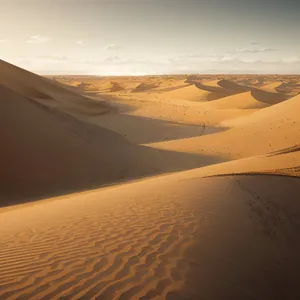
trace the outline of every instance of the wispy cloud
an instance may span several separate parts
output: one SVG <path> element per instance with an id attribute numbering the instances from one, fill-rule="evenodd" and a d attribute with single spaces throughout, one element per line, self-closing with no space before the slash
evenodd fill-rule
<path id="1" fill-rule="evenodd" d="M 253 45 L 260 45 L 262 43 L 255 41 L 251 41 L 250 44 Z"/>
<path id="2" fill-rule="evenodd" d="M 81 40 L 77 40 L 75 43 L 79 45 L 83 44 L 83 41 Z"/>
<path id="3" fill-rule="evenodd" d="M 37 58 L 35 59 L 41 59 L 51 61 L 64 62 L 69 61 L 68 57 L 64 55 L 39 55 L 35 57 Z"/>
<path id="4" fill-rule="evenodd" d="M 116 56 L 108 56 L 104 58 L 104 61 L 109 62 L 113 62 L 121 60 L 120 59 L 120 57 Z"/>
<path id="5" fill-rule="evenodd" d="M 240 49 L 236 49 L 230 52 L 233 53 L 258 53 L 271 52 L 278 51 L 278 49 L 272 48 L 244 48 Z"/>
<path id="6" fill-rule="evenodd" d="M 115 50 L 119 49 L 120 47 L 120 46 L 114 43 L 109 43 L 111 44 L 107 44 L 104 48 L 104 50 L 108 51 Z"/>
<path id="7" fill-rule="evenodd" d="M 6 39 L 0 39 L 0 43 L 5 43 L 9 41 Z"/>
<path id="8" fill-rule="evenodd" d="M 25 42 L 27 43 L 34 44 L 38 44 L 45 43 L 51 40 L 51 38 L 45 36 L 35 35 L 36 36 L 32 36 Z"/>

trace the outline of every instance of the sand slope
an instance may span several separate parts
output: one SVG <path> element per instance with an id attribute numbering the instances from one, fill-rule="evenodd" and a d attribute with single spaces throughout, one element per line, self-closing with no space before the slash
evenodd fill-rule
<path id="1" fill-rule="evenodd" d="M 130 164 L 126 160 L 126 141 L 122 142 L 122 138 L 106 129 L 95 128 L 91 125 L 83 124 L 74 118 L 36 103 L 5 87 L 1 86 L 0 116 L 1 146 L 1 168 L 0 172 L 1 184 L 1 203 L 7 199 L 16 199 L 47 195 L 53 191 L 60 192 L 89 187 L 111 178 L 119 177 Z M 123 151 L 116 152 L 116 147 L 122 147 Z"/>
<path id="2" fill-rule="evenodd" d="M 148 299 L 153 297 L 157 299 L 243 299 L 297 299 L 300 295 L 298 287 L 297 275 L 300 265 L 299 253 L 300 247 L 298 229 L 300 218 L 300 208 L 298 198 L 300 191 L 299 179 L 269 176 L 247 176 L 201 179 L 192 179 L 186 175 L 173 175 L 125 185 L 48 201 L 6 212 L 1 214 L 0 225 L 1 244 L 0 251 L 1 266 L 0 273 L 0 296 L 4 299 L 26 298 L 47 299 Z"/>
<path id="3" fill-rule="evenodd" d="M 154 148 L 166 149 L 174 151 L 182 151 L 194 153 L 204 153 L 208 152 L 236 158 L 246 157 L 263 154 L 274 151 L 293 146 L 299 144 L 300 124 L 300 120 L 298 111 L 300 103 L 300 97 L 297 96 L 279 104 L 262 109 L 248 116 L 222 122 L 223 126 L 228 126 L 233 128 L 220 133 L 176 141 L 171 141 L 152 144 Z"/>
<path id="4" fill-rule="evenodd" d="M 180 99 L 191 101 L 206 101 L 208 97 L 210 94 L 210 92 L 202 90 L 198 88 L 194 85 L 190 85 L 185 87 L 184 87 L 168 92 L 167 91 L 164 95 L 165 98 Z"/>
<path id="5" fill-rule="evenodd" d="M 210 103 L 210 106 L 219 109 L 231 109 L 235 108 L 242 109 L 251 109 L 262 108 L 268 106 L 266 103 L 258 101 L 252 96 L 251 92 L 247 91 L 249 92 L 240 93 L 217 100 Z"/>
<path id="6" fill-rule="evenodd" d="M 69 192 L 98 187 L 102 185 L 122 180 L 126 180 L 148 175 L 175 171 L 205 165 L 215 160 L 213 157 L 197 156 L 175 153 L 134 145 L 119 135 L 104 128 L 80 121 L 73 117 L 35 102 L 5 87 L 0 86 L 1 90 L 0 131 L 1 135 L 0 160 L 1 165 L 0 172 L 0 206 L 22 202 L 54 195 L 64 194 Z"/>
<path id="7" fill-rule="evenodd" d="M 101 114 L 108 111 L 108 107 L 103 104 L 103 102 L 95 101 L 84 97 L 76 93 L 49 79 L 41 77 L 37 75 L 0 60 L 0 83 L 8 88 L 17 92 L 38 102 L 50 107 L 54 107 L 70 114 L 80 115 L 89 114 Z"/>

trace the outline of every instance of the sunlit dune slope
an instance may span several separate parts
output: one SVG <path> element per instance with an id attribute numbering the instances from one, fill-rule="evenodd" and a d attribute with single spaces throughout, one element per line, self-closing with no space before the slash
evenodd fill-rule
<path id="1" fill-rule="evenodd" d="M 273 93 L 277 93 L 278 92 L 277 89 L 278 88 L 282 85 L 282 82 L 280 81 L 276 81 L 274 82 L 268 83 L 262 86 L 260 89 Z"/>
<path id="2" fill-rule="evenodd" d="M 219 133 L 181 140 L 171 141 L 154 144 L 151 146 L 169 150 L 199 153 L 216 153 L 234 158 L 246 157 L 263 154 L 297 145 L 299 143 L 300 129 L 300 117 L 299 112 L 300 100 L 300 96 L 295 97 L 283 102 L 260 110 L 250 115 L 228 121 L 223 122 L 224 126 L 232 127 L 232 129 Z"/>
<path id="3" fill-rule="evenodd" d="M 249 92 L 240 93 L 226 97 L 223 98 L 215 101 L 210 102 L 209 105 L 210 107 L 218 109 L 232 109 L 236 108 L 241 109 L 253 109 L 262 108 L 268 106 L 268 104 L 259 101 L 255 99 L 252 95 L 250 91 L 247 91 Z"/>
<path id="4" fill-rule="evenodd" d="M 154 297 L 161 299 L 198 299 L 202 297 L 213 300 L 232 299 L 252 299 L 248 294 L 255 291 L 255 297 L 263 299 L 296 299 L 300 297 L 297 275 L 300 265 L 299 253 L 300 245 L 298 228 L 300 217 L 300 208 L 298 198 L 300 191 L 299 179 L 276 176 L 243 176 L 212 178 L 192 178 L 186 172 L 124 185 L 46 201 L 3 212 L 0 219 L 0 258 L 1 262 L 0 277 L 0 297 L 4 299 L 11 297 L 46 299 L 139 299 Z"/>

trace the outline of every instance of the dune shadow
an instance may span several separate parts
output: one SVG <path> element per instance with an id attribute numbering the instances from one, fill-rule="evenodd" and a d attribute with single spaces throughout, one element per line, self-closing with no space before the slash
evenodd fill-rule
<path id="1" fill-rule="evenodd" d="M 109 108 L 110 106 L 110 111 L 113 112 L 127 113 L 135 111 L 136 109 L 134 106 L 129 104 L 124 101 L 122 101 L 122 98 L 119 98 L 115 95 L 110 95 L 106 93 L 92 92 L 85 92 L 83 95 L 89 99 L 91 99 L 99 103 L 105 103 Z"/>
<path id="2" fill-rule="evenodd" d="M 251 91 L 251 93 L 252 97 L 258 101 L 271 105 L 274 105 L 284 101 L 288 100 L 290 97 L 284 94 L 278 93 L 274 93 L 266 91 L 259 89 L 253 88 Z"/>
<path id="3" fill-rule="evenodd" d="M 186 85 L 188 84 L 184 84 L 184 85 L 173 86 L 164 88 L 158 90 L 154 90 L 154 92 L 167 92 L 174 91 L 179 89 L 184 88 L 192 84 Z"/>
<path id="4" fill-rule="evenodd" d="M 239 88 L 237 89 L 229 89 L 227 85 L 226 89 L 225 87 L 217 87 L 204 85 L 200 83 L 195 83 L 195 86 L 200 89 L 206 91 L 211 92 L 211 94 L 207 95 L 207 100 L 210 101 L 218 100 L 222 98 L 238 94 L 245 92 L 245 89 L 241 88 L 242 87 L 238 85 Z M 234 82 L 233 85 L 235 85 Z"/>
<path id="5" fill-rule="evenodd" d="M 0 133 L 2 137 L 0 151 L 1 162 L 0 173 L 0 206 L 13 205 L 50 197 L 92 189 L 117 182 L 131 180 L 149 176 L 190 169 L 218 162 L 218 157 L 212 157 L 160 150 L 144 146 L 136 145 L 120 135 L 107 129 L 85 121 L 58 109 L 40 104 L 9 89 L 1 87 L 1 92 L 5 100 L 0 101 Z"/>
<path id="6" fill-rule="evenodd" d="M 229 92 L 220 87 L 215 86 L 211 86 L 205 85 L 201 83 L 197 82 L 196 84 L 195 82 L 195 86 L 200 89 L 211 92 L 220 93 L 225 93 L 227 92 L 229 96 Z"/>
<path id="7" fill-rule="evenodd" d="M 89 121 L 95 124 L 117 133 L 125 137 L 130 141 L 136 144 L 146 144 L 164 141 L 174 140 L 195 137 L 219 132 L 223 130 L 223 129 L 203 124 L 196 125 L 157 119 L 131 115 L 124 113 L 121 114 L 112 112 L 113 113 L 108 113 L 99 117 L 89 118 Z"/>
<path id="8" fill-rule="evenodd" d="M 131 90 L 131 93 L 148 92 L 148 91 L 153 89 L 157 87 L 157 85 L 153 83 L 140 83 L 138 86 Z"/>
<path id="9" fill-rule="evenodd" d="M 92 165 L 88 159 L 86 164 L 69 164 L 68 167 L 73 173 L 65 172 L 65 165 L 58 162 L 53 162 L 53 168 L 60 168 L 61 172 L 58 177 L 56 173 L 49 177 L 45 172 L 49 172 L 49 167 L 45 168 L 42 166 L 32 166 L 30 172 L 30 176 L 18 178 L 18 170 L 11 170 L 11 174 L 0 172 L 1 181 L 0 186 L 0 208 L 32 202 L 48 198 L 56 197 L 115 185 L 149 177 L 198 168 L 209 165 L 224 162 L 224 160 L 216 156 L 192 154 L 157 149 L 145 146 L 131 145 L 130 154 L 126 151 L 117 158 L 118 162 L 121 159 L 124 163 L 114 170 L 115 164 L 110 164 L 111 172 L 101 167 L 101 163 L 95 160 Z M 114 157 L 116 150 L 111 150 L 110 156 Z M 72 156 L 75 153 L 68 153 Z M 49 160 L 49 157 L 44 158 Z"/>

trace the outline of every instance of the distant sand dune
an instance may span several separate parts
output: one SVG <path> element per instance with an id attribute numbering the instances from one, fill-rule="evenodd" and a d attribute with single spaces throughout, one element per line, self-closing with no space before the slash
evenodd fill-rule
<path id="1" fill-rule="evenodd" d="M 263 154 L 281 149 L 298 144 L 299 140 L 300 126 L 300 120 L 298 110 L 300 102 L 299 96 L 275 105 L 264 108 L 250 115 L 222 122 L 223 126 L 232 128 L 232 129 L 212 135 L 209 135 L 181 140 L 171 141 L 152 144 L 150 145 L 156 148 L 174 151 L 180 151 L 192 153 L 211 153 L 237 158 L 246 157 Z"/>
<path id="2" fill-rule="evenodd" d="M 260 89 L 256 88 L 258 89 L 253 89 L 251 92 L 253 97 L 257 100 L 264 103 L 272 105 L 277 104 L 290 98 L 289 96 L 275 92 L 271 92 L 266 90 Z"/>
<path id="3" fill-rule="evenodd" d="M 124 90 L 124 87 L 118 82 L 113 82 L 112 85 L 111 89 L 110 87 L 110 92 L 118 92 Z"/>
<path id="4" fill-rule="evenodd" d="M 258 101 L 253 97 L 251 92 L 243 92 L 245 93 L 240 93 L 233 95 L 211 102 L 209 106 L 222 109 L 231 109 L 235 108 L 242 109 L 249 109 L 262 108 L 268 106 L 266 103 Z"/>
<path id="5" fill-rule="evenodd" d="M 259 89 L 273 93 L 277 93 L 278 92 L 277 89 L 278 88 L 282 85 L 282 82 L 278 81 L 280 82 L 275 82 L 269 83 L 265 85 L 264 85 Z"/>
<path id="6" fill-rule="evenodd" d="M 234 82 L 229 80 L 223 80 L 225 79 L 218 81 L 218 85 L 223 88 L 231 90 L 237 92 L 245 92 L 249 90 L 250 89 L 246 87 L 238 84 Z"/>
<path id="7" fill-rule="evenodd" d="M 235 93 L 236 92 L 230 92 L 227 90 L 221 88 L 215 87 L 208 87 L 203 85 L 199 83 L 195 83 L 195 85 L 191 85 L 174 90 L 166 93 L 165 96 L 169 98 L 181 99 L 191 101 L 211 101 L 219 99 Z"/>
<path id="8" fill-rule="evenodd" d="M 141 83 L 135 87 L 131 92 L 142 92 L 150 90 L 156 87 L 156 84 L 154 83 Z"/>

